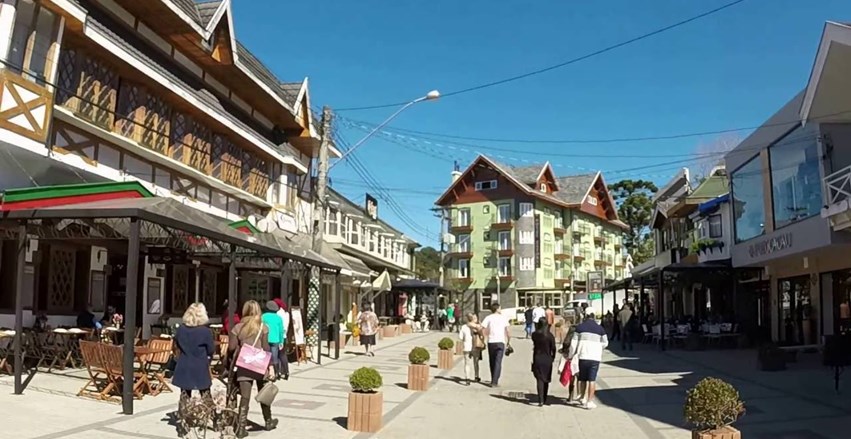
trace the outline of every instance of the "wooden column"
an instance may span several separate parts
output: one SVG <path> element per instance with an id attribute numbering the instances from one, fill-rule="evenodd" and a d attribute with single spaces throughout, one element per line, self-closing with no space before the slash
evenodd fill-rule
<path id="1" fill-rule="evenodd" d="M 123 383 L 122 396 L 123 414 L 132 415 L 134 408 L 134 354 L 136 326 L 136 314 L 137 302 L 140 244 L 140 224 L 139 219 L 131 219 L 127 261 L 125 308 L 124 316 L 125 320 L 123 356 Z"/>
<path id="2" fill-rule="evenodd" d="M 335 275 L 335 280 L 334 291 L 336 300 L 335 311 L 335 317 L 339 317 L 341 315 L 342 289 L 342 284 L 341 277 L 339 269 Z M 339 340 L 335 340 L 335 359 L 339 359 L 340 355 L 340 345 Z M 339 330 L 337 330 L 335 339 L 339 339 Z"/>
<path id="3" fill-rule="evenodd" d="M 663 351 L 665 350 L 666 336 L 665 330 L 666 326 L 665 317 L 665 312 L 666 304 L 665 299 L 664 276 L 664 270 L 660 269 L 658 276 L 658 284 L 659 306 L 659 313 L 661 325 L 660 328 L 660 346 Z"/>
<path id="4" fill-rule="evenodd" d="M 27 225 L 24 221 L 18 228 L 16 272 L 15 303 L 15 323 L 14 350 L 14 394 L 19 395 L 23 393 L 24 388 L 22 379 L 23 367 L 23 288 L 26 259 L 27 235 Z"/>

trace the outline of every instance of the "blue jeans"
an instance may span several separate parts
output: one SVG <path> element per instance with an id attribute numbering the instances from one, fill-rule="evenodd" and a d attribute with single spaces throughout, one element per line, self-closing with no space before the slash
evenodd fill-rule
<path id="1" fill-rule="evenodd" d="M 488 343 L 489 364 L 492 378 L 490 384 L 497 387 L 501 373 L 501 367 L 505 350 L 505 343 Z"/>
<path id="2" fill-rule="evenodd" d="M 526 322 L 526 324 L 525 328 L 527 336 L 530 336 L 533 332 L 533 323 L 531 322 Z"/>

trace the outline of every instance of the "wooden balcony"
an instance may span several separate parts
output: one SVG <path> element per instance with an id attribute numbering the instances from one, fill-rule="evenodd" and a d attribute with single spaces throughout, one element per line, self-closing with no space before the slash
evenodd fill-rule
<path id="1" fill-rule="evenodd" d="M 594 239 L 595 243 L 601 243 L 601 244 L 605 243 L 605 240 L 603 236 L 597 235 L 598 236 L 594 236 Z"/>
<path id="2" fill-rule="evenodd" d="M 501 283 L 505 283 L 507 282 L 509 283 L 514 281 L 515 280 L 514 276 L 510 274 L 511 275 L 503 276 L 499 276 L 499 279 Z"/>
<path id="3" fill-rule="evenodd" d="M 556 253 L 554 256 L 555 260 L 565 260 L 570 259 L 571 255 L 568 253 L 563 252 L 559 253 Z"/>
<path id="4" fill-rule="evenodd" d="M 473 231 L 473 227 L 470 223 L 466 225 L 451 225 L 449 229 L 451 233 L 458 234 L 463 234 L 470 233 Z"/>
<path id="5" fill-rule="evenodd" d="M 508 221 L 500 222 L 495 222 L 491 224 L 491 230 L 500 231 L 510 230 L 513 228 L 514 224 L 513 220 L 506 220 Z"/>
<path id="6" fill-rule="evenodd" d="M 556 224 L 553 229 L 554 235 L 558 236 L 562 236 L 566 233 L 566 229 L 563 225 L 557 224 Z"/>
<path id="7" fill-rule="evenodd" d="M 582 253 L 580 253 L 573 255 L 573 257 L 574 261 L 579 262 L 581 262 L 585 260 L 586 258 L 586 254 Z"/>
<path id="8" fill-rule="evenodd" d="M 462 259 L 469 259 L 473 257 L 473 252 L 470 250 L 454 250 L 447 253 L 447 256 L 451 258 Z"/>
<path id="9" fill-rule="evenodd" d="M 499 257 L 508 257 L 512 256 L 516 253 L 515 252 L 513 248 L 509 248 L 507 249 L 503 249 L 497 250 L 497 253 Z"/>

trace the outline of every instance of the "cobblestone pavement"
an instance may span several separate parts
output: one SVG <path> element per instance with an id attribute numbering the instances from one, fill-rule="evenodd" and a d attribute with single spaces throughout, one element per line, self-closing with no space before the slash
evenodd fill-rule
<path id="1" fill-rule="evenodd" d="M 566 391 L 555 381 L 551 386 L 552 404 L 541 408 L 533 404 L 535 384 L 530 371 L 531 341 L 517 339 L 513 344 L 517 352 L 505 360 L 501 387 L 495 390 L 483 385 L 461 386 L 456 380 L 464 372 L 459 356 L 453 371 L 432 370 L 432 387 L 424 393 L 406 390 L 407 354 L 413 346 L 426 346 L 432 353 L 432 364 L 436 363 L 436 342 L 449 333 L 411 334 L 380 341 L 376 357 L 362 357 L 360 348 L 345 348 L 340 360 L 323 359 L 323 365 L 294 366 L 290 380 L 280 383 L 281 391 L 272 411 L 282 422 L 277 432 L 254 432 L 251 437 L 374 438 L 480 437 L 541 438 L 563 435 L 572 438 L 690 438 L 682 423 L 682 404 L 686 389 L 706 374 L 727 379 L 739 388 L 749 412 L 738 424 L 748 439 L 820 439 L 847 438 L 851 422 L 851 405 L 846 397 L 833 395 L 831 383 L 817 384 L 831 375 L 824 370 L 781 372 L 777 374 L 758 373 L 738 351 L 660 353 L 654 347 L 640 346 L 629 356 L 607 351 L 601 369 L 598 395 L 600 407 L 591 411 L 565 404 Z M 74 395 L 83 382 L 78 378 L 47 374 L 37 374 L 24 396 L 11 396 L 10 377 L 0 377 L 0 403 L 6 419 L 3 438 L 175 438 L 176 431 L 167 421 L 178 400 L 173 393 L 137 401 L 135 416 L 121 416 L 119 406 L 80 399 Z M 375 366 L 384 376 L 384 429 L 375 435 L 349 433 L 345 428 L 349 373 L 360 366 Z M 250 417 L 257 422 L 263 419 L 255 403 Z M 489 380 L 487 362 L 482 362 L 482 379 Z M 818 377 L 819 381 L 799 379 L 804 374 Z M 793 385 L 788 380 L 804 381 Z"/>

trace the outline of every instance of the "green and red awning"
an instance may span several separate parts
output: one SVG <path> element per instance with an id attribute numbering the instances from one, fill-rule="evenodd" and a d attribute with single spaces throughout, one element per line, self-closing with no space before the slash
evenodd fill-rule
<path id="1" fill-rule="evenodd" d="M 9 211 L 42 208 L 110 200 L 133 198 L 149 198 L 155 196 L 139 182 L 107 182 L 105 183 L 93 183 L 11 189 L 4 191 L 0 200 L 0 211 Z"/>

